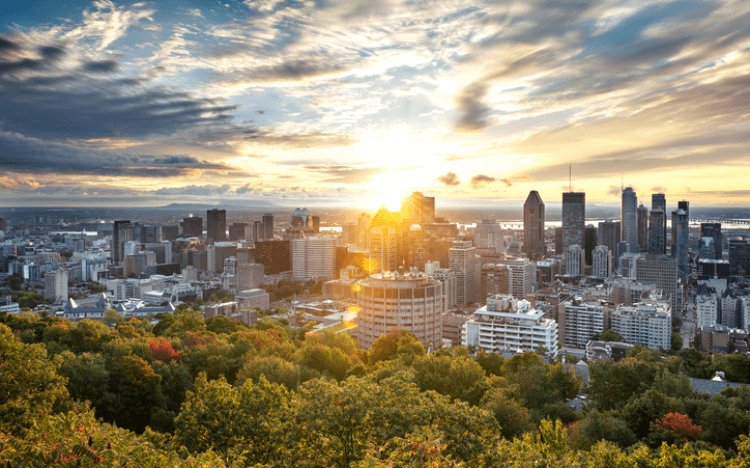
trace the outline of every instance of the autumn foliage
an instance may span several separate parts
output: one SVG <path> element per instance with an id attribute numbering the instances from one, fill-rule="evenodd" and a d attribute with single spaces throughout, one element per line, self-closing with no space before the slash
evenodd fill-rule
<path id="1" fill-rule="evenodd" d="M 652 431 L 669 434 L 676 441 L 682 443 L 692 440 L 698 439 L 702 437 L 702 426 L 693 424 L 689 416 L 678 413 L 669 413 L 661 418 L 657 418 L 651 426 Z"/>
<path id="2" fill-rule="evenodd" d="M 164 363 L 179 362 L 180 356 L 179 352 L 174 349 L 169 341 L 160 337 L 148 341 L 149 348 L 150 348 L 154 358 L 155 359 Z"/>

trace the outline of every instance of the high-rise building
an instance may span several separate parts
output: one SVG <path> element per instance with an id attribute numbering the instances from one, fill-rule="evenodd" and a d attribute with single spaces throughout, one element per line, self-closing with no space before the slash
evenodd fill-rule
<path id="1" fill-rule="evenodd" d="M 584 236 L 584 245 L 583 245 L 585 261 L 585 265 L 584 266 L 588 265 L 588 266 L 592 265 L 592 253 L 597 244 L 597 229 L 594 225 L 589 225 L 585 227 Z"/>
<path id="2" fill-rule="evenodd" d="M 336 239 L 331 237 L 310 237 L 312 238 L 296 239 L 292 239 L 292 266 L 294 279 L 306 281 L 314 278 L 321 279 L 334 279 L 336 276 L 335 267 Z"/>
<path id="3" fill-rule="evenodd" d="M 510 273 L 509 269 L 506 265 L 489 263 L 482 266 L 481 276 L 480 297 L 480 303 L 486 303 L 487 297 L 493 297 L 497 295 L 508 295 L 510 292 Z"/>
<path id="4" fill-rule="evenodd" d="M 545 234 L 545 206 L 538 192 L 534 190 L 530 192 L 524 204 L 524 238 L 522 251 L 532 260 L 538 260 L 546 255 Z"/>
<path id="5" fill-rule="evenodd" d="M 649 211 L 645 206 L 641 204 L 637 209 L 637 225 L 638 239 L 639 251 L 647 252 L 648 246 L 648 231 Z"/>
<path id="6" fill-rule="evenodd" d="M 287 240 L 273 240 L 265 241 L 255 242 L 255 261 L 264 265 L 264 271 L 266 275 L 275 275 L 284 272 L 292 271 L 291 241 Z"/>
<path id="7" fill-rule="evenodd" d="M 662 251 L 657 253 L 666 253 L 667 231 L 667 214 L 666 201 L 665 194 L 661 193 L 652 194 L 652 211 L 657 211 L 661 210 L 663 213 L 663 231 L 664 247 Z"/>
<path id="8" fill-rule="evenodd" d="M 237 291 L 241 291 L 258 288 L 264 277 L 264 267 L 262 264 L 252 263 L 238 263 L 236 269 L 236 285 Z"/>
<path id="9" fill-rule="evenodd" d="M 5 231 L 7 228 L 7 220 L 3 218 L 0 218 L 0 231 Z"/>
<path id="10" fill-rule="evenodd" d="M 570 245 L 564 254 L 564 274 L 571 276 L 579 276 L 584 274 L 585 259 L 584 258 L 584 250 L 578 245 Z"/>
<path id="11" fill-rule="evenodd" d="M 183 237 L 189 238 L 190 237 L 194 237 L 201 238 L 203 235 L 203 219 L 199 217 L 193 217 L 189 218 L 184 218 L 181 224 L 183 232 Z"/>
<path id="12" fill-rule="evenodd" d="M 262 218 L 262 232 L 260 235 L 263 240 L 269 240 L 267 241 L 273 240 L 274 236 L 274 218 L 272 213 L 265 213 Z"/>
<path id="13" fill-rule="evenodd" d="M 669 303 L 674 314 L 680 314 L 682 310 L 682 290 L 678 281 L 678 265 L 676 260 L 665 255 L 642 255 L 636 259 L 636 281 L 643 283 L 651 283 L 656 284 L 657 289 L 662 290 L 664 297 L 669 299 Z"/>
<path id="14" fill-rule="evenodd" d="M 132 241 L 134 237 L 133 228 L 129 220 L 120 220 L 114 222 L 111 250 L 111 257 L 114 265 L 119 265 L 124 257 L 124 244 L 127 242 Z"/>
<path id="15" fill-rule="evenodd" d="M 613 262 L 612 255 L 606 245 L 598 245 L 592 253 L 592 276 L 596 277 L 605 278 L 612 276 L 613 266 Z"/>
<path id="16" fill-rule="evenodd" d="M 607 309 L 602 301 L 583 301 L 580 297 L 576 297 L 571 300 L 560 303 L 558 307 L 558 321 L 560 340 L 563 346 L 579 349 L 584 349 L 588 341 L 605 330 L 605 323 L 607 320 Z"/>
<path id="17" fill-rule="evenodd" d="M 649 226 L 648 253 L 655 254 L 666 254 L 666 220 L 665 211 L 659 209 L 651 211 L 649 218 Z"/>
<path id="18" fill-rule="evenodd" d="M 617 246 L 621 240 L 621 223 L 618 221 L 607 220 L 598 224 L 597 237 L 597 244 L 606 246 L 613 255 L 617 250 Z"/>
<path id="19" fill-rule="evenodd" d="M 207 239 L 211 239 L 215 242 L 223 242 L 227 240 L 226 231 L 227 231 L 226 220 L 226 210 L 213 209 L 207 211 Z"/>
<path id="20" fill-rule="evenodd" d="M 637 206 L 637 197 L 632 188 L 628 187 L 622 191 L 621 212 L 621 240 L 628 243 L 629 252 L 638 252 L 638 229 Z"/>
<path id="21" fill-rule="evenodd" d="M 735 239 L 730 239 L 729 243 L 728 252 L 730 267 L 732 272 L 736 274 L 747 274 L 750 270 L 750 245 L 746 240 L 739 238 Z"/>
<path id="22" fill-rule="evenodd" d="M 247 223 L 233 223 L 229 228 L 229 241 L 238 241 L 246 239 Z"/>
<path id="23" fill-rule="evenodd" d="M 401 219 L 409 224 L 430 224 L 435 222 L 435 197 L 426 197 L 420 192 L 414 192 L 408 197 L 403 198 L 401 202 Z"/>
<path id="24" fill-rule="evenodd" d="M 700 228 L 701 244 L 700 259 L 722 259 L 723 245 L 723 237 L 721 229 L 721 223 L 701 223 Z"/>
<path id="25" fill-rule="evenodd" d="M 689 243 L 689 218 L 687 212 L 680 208 L 672 213 L 672 231 L 673 235 L 672 256 L 677 260 L 678 278 L 683 279 L 687 279 L 690 274 L 690 267 L 688 251 Z"/>
<path id="26" fill-rule="evenodd" d="M 536 287 L 536 263 L 528 260 L 527 258 L 507 258 L 501 262 L 501 266 L 506 266 L 509 271 L 509 285 L 508 294 L 518 298 L 522 298 L 529 294 L 535 293 Z"/>
<path id="27" fill-rule="evenodd" d="M 446 311 L 448 310 L 456 304 L 456 275 L 454 271 L 446 268 L 439 268 L 431 273 L 426 273 L 431 276 L 436 280 L 441 282 L 443 286 L 443 294 L 445 299 L 444 303 L 444 307 Z"/>
<path id="28" fill-rule="evenodd" d="M 399 257 L 398 234 L 397 229 L 393 227 L 384 225 L 374 226 L 369 229 L 369 248 L 371 261 L 369 266 L 369 272 L 376 272 L 393 271 L 397 270 Z"/>
<path id="29" fill-rule="evenodd" d="M 668 304 L 657 302 L 645 302 L 632 306 L 619 306 L 611 312 L 611 328 L 622 336 L 627 343 L 644 345 L 651 349 L 662 350 L 669 350 L 671 343 L 671 312 Z"/>
<path id="30" fill-rule="evenodd" d="M 474 234 L 474 244 L 477 250 L 481 253 L 489 253 L 493 252 L 498 253 L 503 253 L 503 236 L 501 226 L 494 220 L 482 220 L 482 222 L 477 225 Z"/>
<path id="31" fill-rule="evenodd" d="M 718 321 L 719 302 L 714 294 L 698 294 L 696 297 L 696 305 L 695 309 L 696 313 L 696 324 L 698 328 L 714 326 Z"/>
<path id="32" fill-rule="evenodd" d="M 581 192 L 564 192 L 562 202 L 562 250 L 565 251 L 572 245 L 585 246 L 584 234 L 585 226 L 585 193 Z"/>
<path id="33" fill-rule="evenodd" d="M 480 269 L 480 258 L 476 255 L 475 248 L 470 241 L 454 241 L 449 251 L 449 268 L 456 272 L 456 303 L 461 306 L 465 306 L 478 300 Z"/>
<path id="34" fill-rule="evenodd" d="M 45 285 L 44 292 L 44 299 L 57 303 L 65 303 L 68 299 L 68 271 L 64 268 L 59 268 L 59 269 L 45 273 L 44 280 Z"/>
<path id="35" fill-rule="evenodd" d="M 462 336 L 462 345 L 466 347 L 471 346 L 489 352 L 501 353 L 506 352 L 514 353 L 521 352 L 538 352 L 542 351 L 552 359 L 556 358 L 558 350 L 558 326 L 556 321 L 545 317 L 545 313 L 539 309 L 534 309 L 528 301 L 515 299 L 511 296 L 497 296 L 487 299 L 487 305 L 478 309 L 472 317 L 463 325 Z"/>
<path id="36" fill-rule="evenodd" d="M 360 287 L 357 293 L 357 302 L 360 309 L 357 318 L 357 339 L 361 349 L 369 349 L 377 338 L 393 330 L 404 329 L 413 333 L 425 345 L 434 350 L 442 345 L 442 314 L 444 310 L 444 298 L 441 281 L 436 280 L 423 273 L 415 273 L 399 274 L 395 272 L 373 273 L 368 279 L 360 280 Z"/>

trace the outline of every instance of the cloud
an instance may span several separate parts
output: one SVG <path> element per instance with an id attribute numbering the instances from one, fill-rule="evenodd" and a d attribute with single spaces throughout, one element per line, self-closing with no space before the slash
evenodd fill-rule
<path id="1" fill-rule="evenodd" d="M 512 185 L 511 179 L 505 178 L 501 179 L 498 180 L 506 185 L 506 187 L 511 187 Z"/>
<path id="2" fill-rule="evenodd" d="M 118 70 L 119 66 L 118 62 L 111 60 L 106 60 L 102 61 L 97 61 L 89 62 L 84 65 L 84 70 L 95 73 L 110 73 L 114 72 Z"/>
<path id="3" fill-rule="evenodd" d="M 386 168 L 362 167 L 355 167 L 343 165 L 336 165 L 332 166 L 326 165 L 306 165 L 302 167 L 309 171 L 322 173 L 331 177 L 322 181 L 326 183 L 340 183 L 352 185 L 359 185 L 366 184 L 372 181 L 372 176 L 381 174 L 391 171 Z"/>
<path id="4" fill-rule="evenodd" d="M 490 184 L 495 182 L 496 180 L 495 178 L 487 175 L 479 174 L 472 177 L 470 181 L 472 188 L 475 190 L 485 185 Z"/>
<path id="5" fill-rule="evenodd" d="M 487 93 L 487 85 L 480 83 L 473 83 L 462 90 L 457 99 L 457 105 L 461 114 L 455 125 L 456 130 L 462 132 L 474 132 L 482 129 L 489 125 L 487 117 L 491 109 L 481 101 Z"/>
<path id="6" fill-rule="evenodd" d="M 622 191 L 621 187 L 613 185 L 610 185 L 607 191 L 607 195 L 611 195 L 613 196 L 620 197 L 622 193 Z"/>
<path id="7" fill-rule="evenodd" d="M 455 172 L 449 172 L 439 177 L 435 180 L 437 180 L 444 185 L 451 187 L 460 185 L 460 182 Z"/>
<path id="8" fill-rule="evenodd" d="M 656 186 L 651 188 L 652 193 L 664 193 L 668 191 L 668 190 L 666 187 L 662 186 Z"/>

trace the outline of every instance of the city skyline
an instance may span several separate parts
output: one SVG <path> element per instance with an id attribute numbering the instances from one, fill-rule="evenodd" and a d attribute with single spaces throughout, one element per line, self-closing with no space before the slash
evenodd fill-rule
<path id="1" fill-rule="evenodd" d="M 33 1 L 0 6 L 0 206 L 163 206 L 172 203 L 216 203 L 226 200 L 307 206 L 347 204 L 397 209 L 401 198 L 416 190 L 437 198 L 443 205 L 520 204 L 533 189 L 553 207 L 565 191 L 586 192 L 587 203 L 617 206 L 623 185 L 641 194 L 664 193 L 670 202 L 685 199 L 702 206 L 750 206 L 750 193 L 743 184 L 750 176 L 746 118 L 750 5 L 739 2 L 597 2 L 561 5 L 532 1 L 500 6 L 489 2 L 296 2 L 284 0 L 208 2 L 112 2 L 106 0 L 51 6 Z M 572 165 L 572 187 L 568 186 L 568 169 Z"/>

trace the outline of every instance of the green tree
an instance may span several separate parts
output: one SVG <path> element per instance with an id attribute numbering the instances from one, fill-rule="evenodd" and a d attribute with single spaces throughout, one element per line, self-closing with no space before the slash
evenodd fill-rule
<path id="1" fill-rule="evenodd" d="M 624 340 L 623 336 L 612 329 L 609 329 L 603 332 L 602 332 L 600 336 L 600 340 L 604 341 L 623 342 Z"/>
<path id="2" fill-rule="evenodd" d="M 439 355 L 435 353 L 415 360 L 411 365 L 415 372 L 416 381 L 421 391 L 433 390 L 443 395 L 449 396 L 452 400 L 459 399 L 466 401 L 474 405 L 478 404 L 489 386 L 486 381 L 485 372 L 479 364 L 470 358 L 462 356 L 456 357 L 450 355 Z"/>
<path id="3" fill-rule="evenodd" d="M 49 361 L 43 344 L 27 345 L 19 341 L 7 326 L 0 324 L 0 432 L 18 435 L 31 426 L 35 419 L 51 413 L 55 408 L 68 399 L 68 393 L 65 387 L 65 379 L 58 374 L 59 363 Z"/>

